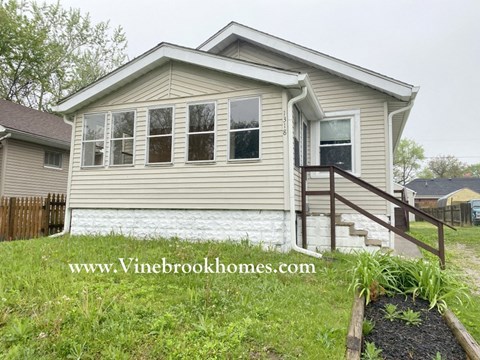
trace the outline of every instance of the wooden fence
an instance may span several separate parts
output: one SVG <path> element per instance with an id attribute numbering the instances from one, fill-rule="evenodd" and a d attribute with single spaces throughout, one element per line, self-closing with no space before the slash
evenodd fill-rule
<path id="1" fill-rule="evenodd" d="M 462 203 L 455 205 L 448 206 L 441 208 L 422 208 L 423 211 L 433 216 L 438 219 L 447 223 L 453 226 L 472 226 L 472 212 L 471 205 L 467 203 Z"/>
<path id="2" fill-rule="evenodd" d="M 66 197 L 62 194 L 48 194 L 46 198 L 38 197 L 21 198 L 13 197 L 10 198 L 4 197 L 0 200 L 0 240 L 6 241 L 22 239 L 27 239 L 51 235 L 62 231 L 64 226 L 64 219 L 66 203 Z"/>

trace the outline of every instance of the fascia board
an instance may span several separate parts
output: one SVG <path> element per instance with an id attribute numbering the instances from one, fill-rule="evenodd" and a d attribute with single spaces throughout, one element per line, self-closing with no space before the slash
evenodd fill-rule
<path id="1" fill-rule="evenodd" d="M 236 24 L 232 24 L 221 32 L 200 46 L 198 50 L 209 51 L 214 50 L 226 39 L 234 35 L 254 42 L 260 46 L 266 47 L 285 54 L 295 57 L 316 67 L 335 73 L 340 76 L 380 90 L 389 94 L 401 100 L 406 101 L 410 100 L 413 94 L 413 87 L 407 84 L 405 84 L 369 71 L 323 54 L 315 52 L 294 44 L 259 31 Z"/>
<path id="2" fill-rule="evenodd" d="M 57 106 L 56 111 L 63 114 L 71 112 L 85 104 L 103 96 L 115 89 L 137 78 L 160 64 L 169 60 L 176 60 L 204 67 L 277 85 L 284 87 L 294 87 L 299 86 L 300 79 L 299 74 L 293 72 L 270 68 L 259 65 L 246 63 L 242 61 L 231 59 L 174 46 L 167 44 L 163 44 L 157 49 L 144 56 L 134 60 L 126 66 L 100 80 L 92 86 L 80 91 Z"/>

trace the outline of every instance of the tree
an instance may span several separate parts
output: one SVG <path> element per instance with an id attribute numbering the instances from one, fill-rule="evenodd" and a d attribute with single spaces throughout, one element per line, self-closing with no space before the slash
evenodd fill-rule
<path id="1" fill-rule="evenodd" d="M 125 35 L 121 27 L 110 29 L 109 22 L 91 23 L 89 14 L 82 15 L 79 9 L 64 10 L 58 2 L 52 5 L 43 4 L 39 5 L 32 1 L 0 0 L 0 97 L 27 106 L 40 110 L 50 111 L 58 100 L 80 89 L 124 63 L 127 59 L 125 52 L 127 43 Z"/>
<path id="2" fill-rule="evenodd" d="M 480 178 L 480 163 L 476 163 L 478 164 L 472 164 L 467 166 L 464 173 L 464 176 L 467 176 Z"/>
<path id="3" fill-rule="evenodd" d="M 428 178 L 446 178 L 463 177 L 467 165 L 454 156 L 450 155 L 440 155 L 431 159 L 428 163 L 423 175 L 433 175 Z"/>
<path id="4" fill-rule="evenodd" d="M 422 146 L 418 144 L 413 140 L 407 139 L 402 139 L 399 144 L 394 157 L 394 181 L 402 185 L 404 185 L 413 179 L 421 166 L 421 161 L 424 160 L 424 150 Z"/>

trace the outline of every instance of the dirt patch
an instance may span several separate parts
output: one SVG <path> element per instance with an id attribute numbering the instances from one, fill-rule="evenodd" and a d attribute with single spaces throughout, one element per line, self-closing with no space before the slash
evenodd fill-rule
<path id="1" fill-rule="evenodd" d="M 438 351 L 443 359 L 466 359 L 466 354 L 458 343 L 441 315 L 436 309 L 428 310 L 428 302 L 417 298 L 414 302 L 410 297 L 406 298 L 403 294 L 392 297 L 382 297 L 377 301 L 369 304 L 365 310 L 365 318 L 374 322 L 374 327 L 371 333 L 364 337 L 364 341 L 374 342 L 377 348 L 383 349 L 381 355 L 384 360 L 395 359 L 409 359 L 416 360 L 435 359 Z M 397 319 L 392 321 L 385 319 L 385 304 L 393 304 L 397 306 L 397 311 L 404 311 L 410 309 L 421 314 L 421 322 L 419 326 L 407 325 L 405 321 Z"/>

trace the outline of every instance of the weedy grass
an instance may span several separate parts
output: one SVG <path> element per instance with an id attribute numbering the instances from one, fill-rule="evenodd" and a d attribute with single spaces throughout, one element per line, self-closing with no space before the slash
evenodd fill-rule
<path id="1" fill-rule="evenodd" d="M 376 347 L 376 345 L 372 342 L 366 342 L 365 344 L 365 348 L 361 356 L 361 360 L 382 360 L 381 354 L 382 350 Z"/>
<path id="2" fill-rule="evenodd" d="M 177 240 L 140 241 L 112 235 L 104 236 L 50 238 L 0 243 L 1 260 L 0 279 L 0 358 L 52 359 L 69 358 L 133 359 L 137 358 L 184 359 L 263 358 L 342 359 L 345 351 L 345 338 L 351 311 L 352 295 L 347 290 L 350 279 L 347 270 L 351 265 L 351 256 L 332 254 L 333 261 L 320 260 L 293 253 L 266 252 L 255 246 L 229 243 L 190 243 Z M 139 274 L 122 271 L 117 258 L 138 258 L 138 263 L 160 263 L 163 257 L 170 263 L 203 263 L 205 257 L 212 259 L 219 257 L 223 264 L 289 264 L 312 263 L 316 268 L 316 274 Z M 68 263 L 115 263 L 118 271 L 114 273 L 71 273 Z"/>
<path id="3" fill-rule="evenodd" d="M 475 226 L 471 227 L 456 227 L 457 231 L 445 227 L 446 265 L 447 269 L 463 274 L 464 282 L 469 285 L 470 298 L 470 302 L 459 302 L 452 299 L 446 301 L 448 305 L 461 321 L 476 341 L 480 343 L 480 309 L 480 269 L 480 226 Z M 419 239 L 432 246 L 437 247 L 437 231 L 435 227 L 425 222 L 412 222 L 410 233 Z M 423 251 L 424 257 L 433 261 L 438 261 L 435 257 L 429 253 Z M 471 277 L 476 274 L 476 278 Z"/>

